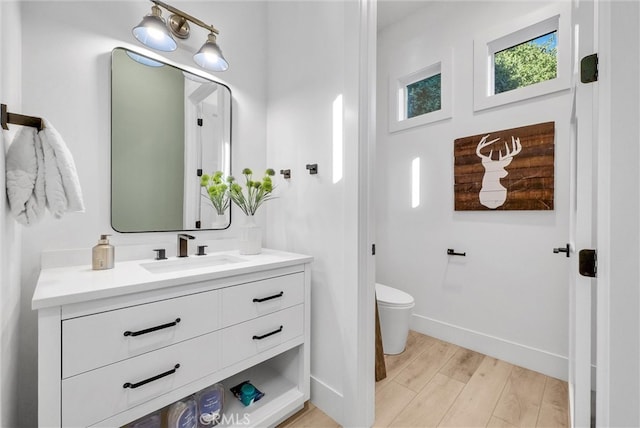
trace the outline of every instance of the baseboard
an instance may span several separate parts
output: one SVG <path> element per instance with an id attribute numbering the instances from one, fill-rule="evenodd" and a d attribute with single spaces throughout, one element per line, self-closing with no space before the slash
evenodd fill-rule
<path id="1" fill-rule="evenodd" d="M 411 321 L 411 329 L 416 331 L 487 355 L 546 375 L 566 381 L 568 377 L 568 361 L 566 357 L 489 335 L 419 315 L 413 314 Z"/>
<path id="2" fill-rule="evenodd" d="M 342 426 L 343 424 L 343 395 L 325 383 L 311 375 L 310 384 L 310 401 L 317 407 Z"/>

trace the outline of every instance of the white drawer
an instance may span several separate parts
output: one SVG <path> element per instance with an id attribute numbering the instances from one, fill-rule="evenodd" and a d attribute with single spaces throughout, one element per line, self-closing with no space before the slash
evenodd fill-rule
<path id="1" fill-rule="evenodd" d="M 62 426 L 69 427 L 89 426 L 111 416 L 164 394 L 215 371 L 220 368 L 220 332 L 214 332 L 174 345 L 76 376 L 62 380 Z M 127 382 L 134 385 L 174 369 L 176 364 L 180 364 L 175 372 L 137 387 L 123 387 Z"/>
<path id="2" fill-rule="evenodd" d="M 224 327 L 232 325 L 303 303 L 304 299 L 304 273 L 295 274 L 282 276 L 222 289 L 223 302 L 222 317 Z"/>
<path id="3" fill-rule="evenodd" d="M 304 305 L 298 305 L 293 307 L 242 323 L 222 330 L 222 367 L 226 367 L 290 340 L 303 334 L 304 316 Z"/>
<path id="4" fill-rule="evenodd" d="M 82 317 L 62 321 L 62 376 L 65 378 L 189 339 L 218 329 L 220 325 L 220 291 L 214 291 L 199 293 Z"/>

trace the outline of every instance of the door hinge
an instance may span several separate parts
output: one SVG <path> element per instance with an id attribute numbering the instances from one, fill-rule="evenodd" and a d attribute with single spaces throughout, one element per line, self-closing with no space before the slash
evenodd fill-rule
<path id="1" fill-rule="evenodd" d="M 374 244 L 372 244 L 371 250 L 371 254 L 374 255 L 375 255 L 376 251 L 376 245 Z"/>
<path id="2" fill-rule="evenodd" d="M 598 81 L 598 53 L 590 55 L 583 58 L 580 63 L 580 74 L 582 83 L 590 83 Z"/>
<path id="3" fill-rule="evenodd" d="M 200 177 L 203 175 L 203 171 L 200 167 L 198 170 L 197 168 L 197 176 Z"/>
<path id="4" fill-rule="evenodd" d="M 202 118 L 198 118 L 197 121 L 197 125 L 199 126 L 203 126 L 203 120 Z"/>
<path id="5" fill-rule="evenodd" d="M 579 272 L 582 276 L 591 277 L 597 277 L 597 251 L 594 249 L 583 249 L 579 251 Z"/>
<path id="6" fill-rule="evenodd" d="M 201 227 L 201 221 L 199 220 L 195 222 L 195 227 L 196 229 L 200 229 Z"/>

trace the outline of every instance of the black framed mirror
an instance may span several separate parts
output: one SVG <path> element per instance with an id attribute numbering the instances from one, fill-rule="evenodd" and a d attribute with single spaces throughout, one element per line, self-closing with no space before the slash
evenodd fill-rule
<path id="1" fill-rule="evenodd" d="M 225 85 L 123 48 L 117 48 L 112 51 L 111 100 L 111 225 L 117 232 L 147 232 L 225 229 L 231 225 L 230 209 L 220 216 L 213 206 L 206 191 L 200 184 L 201 175 L 222 171 L 225 177 L 231 174 L 231 89 Z"/>

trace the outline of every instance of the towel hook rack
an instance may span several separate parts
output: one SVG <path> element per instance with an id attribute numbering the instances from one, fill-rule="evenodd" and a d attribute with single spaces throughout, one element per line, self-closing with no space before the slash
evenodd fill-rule
<path id="1" fill-rule="evenodd" d="M 12 124 L 33 127 L 37 128 L 39 131 L 44 128 L 42 119 L 38 117 L 21 115 L 13 113 L 7 111 L 7 104 L 0 104 L 0 117 L 1 125 L 3 129 L 8 130 L 8 124 Z"/>

